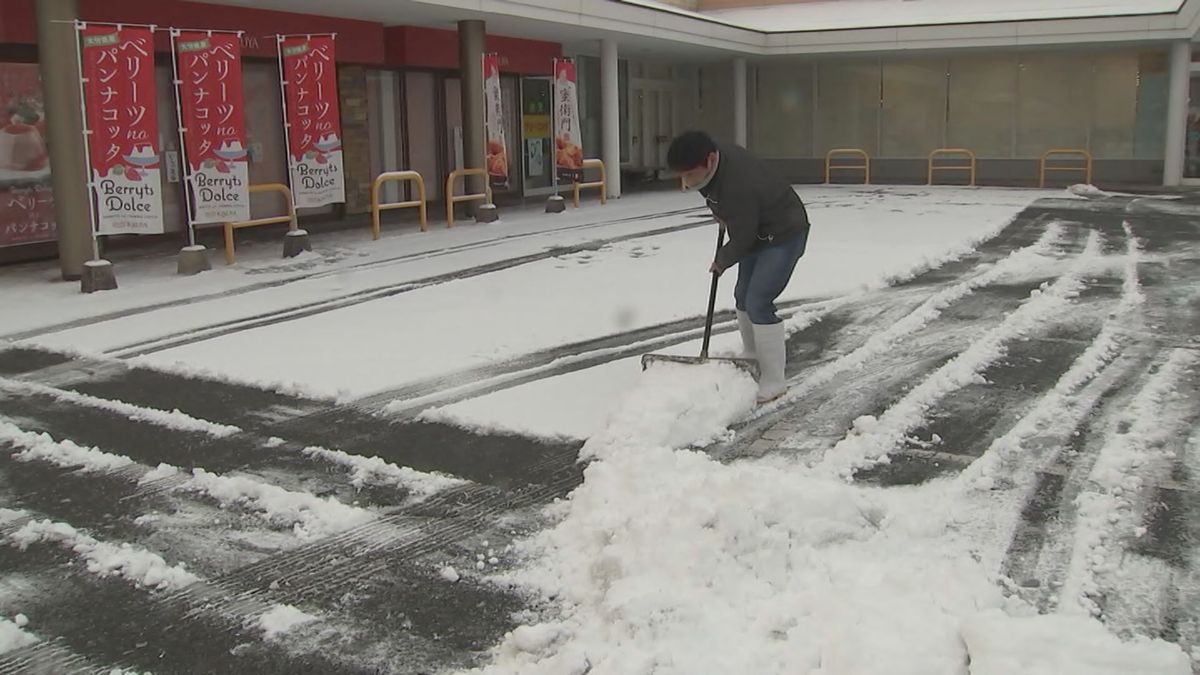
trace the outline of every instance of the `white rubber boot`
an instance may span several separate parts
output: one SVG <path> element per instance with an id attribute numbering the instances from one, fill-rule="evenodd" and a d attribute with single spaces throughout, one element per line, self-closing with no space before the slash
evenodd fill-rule
<path id="1" fill-rule="evenodd" d="M 756 353 L 755 336 L 753 325 L 747 312 L 738 310 L 736 312 L 738 326 L 742 340 L 742 349 L 741 358 L 756 359 Z"/>
<path id="2" fill-rule="evenodd" d="M 786 392 L 787 388 L 784 374 L 786 359 L 785 325 L 781 322 L 773 324 L 753 324 L 752 328 L 760 370 L 758 403 L 762 404 L 778 398 Z"/>

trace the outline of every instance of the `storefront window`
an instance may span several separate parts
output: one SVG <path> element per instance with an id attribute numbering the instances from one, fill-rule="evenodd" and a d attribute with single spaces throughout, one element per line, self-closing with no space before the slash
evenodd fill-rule
<path id="1" fill-rule="evenodd" d="M 1013 55 L 956 56 L 950 59 L 948 89 L 947 146 L 971 149 L 980 157 L 1006 158 L 1013 156 L 1014 113 L 1017 84 L 1017 57 Z"/>
<path id="2" fill-rule="evenodd" d="M 521 80 L 521 95 L 524 186 L 526 193 L 535 190 L 552 187 L 554 169 L 553 165 L 551 119 L 551 80 L 547 77 L 526 77 Z"/>
<path id="3" fill-rule="evenodd" d="M 1018 79 L 1017 155 L 1023 157 L 1038 157 L 1051 148 L 1086 148 L 1088 144 L 1089 117 L 1092 100 L 1092 54 L 1054 54 L 1030 53 L 1021 56 Z"/>
<path id="4" fill-rule="evenodd" d="M 817 66 L 817 117 L 815 147 L 817 156 L 824 156 L 828 150 L 836 148 L 859 148 L 874 156 L 878 155 L 881 70 L 878 60 L 846 63 L 822 63 Z"/>
<path id="5" fill-rule="evenodd" d="M 805 157 L 813 155 L 813 65 L 801 63 L 780 63 L 758 66 L 754 71 L 753 83 L 751 138 L 751 147 L 763 157 Z"/>
<path id="6" fill-rule="evenodd" d="M 883 90 L 881 120 L 881 155 L 885 157 L 926 157 L 932 150 L 943 147 L 946 128 L 947 63 L 944 59 L 915 61 L 883 60 Z"/>
<path id="7" fill-rule="evenodd" d="M 1096 158 L 1115 159 L 1133 158 L 1138 102 L 1138 56 L 1136 52 L 1097 53 L 1092 61 L 1092 90 L 1095 94 L 1091 109 L 1091 131 L 1089 140 L 1091 151 Z"/>

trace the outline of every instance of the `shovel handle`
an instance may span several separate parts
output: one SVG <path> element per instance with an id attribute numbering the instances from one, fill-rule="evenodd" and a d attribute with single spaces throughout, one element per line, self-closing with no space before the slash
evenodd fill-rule
<path id="1" fill-rule="evenodd" d="M 715 304 L 718 290 L 719 276 L 718 272 L 713 272 L 706 316 L 705 330 L 702 345 L 700 356 L 701 359 L 707 359 L 708 355 L 711 337 L 714 318 Z M 718 233 L 716 250 L 719 252 L 724 243 L 724 226 L 718 222 Z"/>

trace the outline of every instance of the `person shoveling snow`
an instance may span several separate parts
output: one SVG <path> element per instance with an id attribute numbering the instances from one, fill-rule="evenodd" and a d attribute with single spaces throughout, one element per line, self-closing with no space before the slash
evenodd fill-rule
<path id="1" fill-rule="evenodd" d="M 804 204 L 790 185 L 745 148 L 735 145 L 718 144 L 704 131 L 688 131 L 674 139 L 668 151 L 668 166 L 680 173 L 686 187 L 701 192 L 723 231 L 728 232 L 729 242 L 719 246 L 710 270 L 714 276 L 714 294 L 716 278 L 735 264 L 740 268 L 734 293 L 739 329 L 743 343 L 743 358 L 756 360 L 759 372 L 757 401 L 761 404 L 779 398 L 787 391 L 784 374 L 786 361 L 785 328 L 776 312 L 775 301 L 786 287 L 801 256 L 805 253 L 809 229 L 809 220 Z M 708 355 L 702 352 L 700 362 Z"/>

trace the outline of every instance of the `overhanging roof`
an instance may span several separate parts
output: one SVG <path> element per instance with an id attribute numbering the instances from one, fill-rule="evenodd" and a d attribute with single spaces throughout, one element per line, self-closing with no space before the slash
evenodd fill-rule
<path id="1" fill-rule="evenodd" d="M 958 49 L 1113 43 L 1143 43 L 1194 38 L 1200 28 L 1200 0 L 1059 0 L 1051 10 L 1045 0 L 1002 0 L 1002 7 L 985 10 L 983 5 L 1000 5 L 996 0 L 851 0 L 805 3 L 810 11 L 825 12 L 824 24 L 813 21 L 803 30 L 794 30 L 801 7 L 776 7 L 709 14 L 684 11 L 649 0 L 339 0 L 204 0 L 209 2 L 377 21 L 386 25 L 421 25 L 452 28 L 458 19 L 487 20 L 489 32 L 517 37 L 548 40 L 585 48 L 599 38 L 615 38 L 624 54 L 680 58 L 723 58 L 736 54 L 752 57 L 901 50 Z M 886 4 L 893 8 L 868 22 L 846 19 L 855 14 L 846 8 L 860 3 L 864 6 Z M 960 11 L 933 17 L 930 8 L 960 5 Z M 762 29 L 771 12 L 778 13 L 770 31 Z M 900 9 L 913 9 L 907 16 Z"/>

